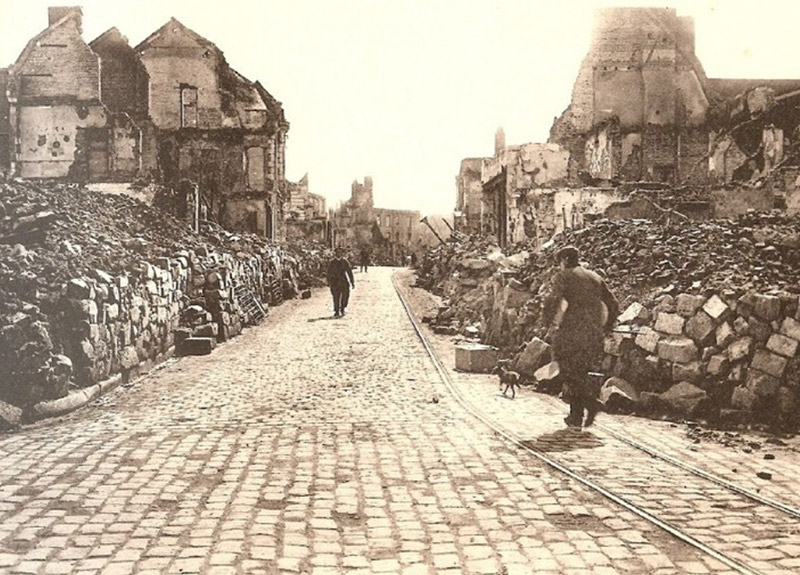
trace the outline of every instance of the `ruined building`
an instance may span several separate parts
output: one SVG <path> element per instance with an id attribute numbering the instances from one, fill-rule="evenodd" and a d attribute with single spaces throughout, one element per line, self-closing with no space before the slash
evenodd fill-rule
<path id="1" fill-rule="evenodd" d="M 464 227 L 495 235 L 500 244 L 548 238 L 551 234 L 601 216 L 649 217 L 653 199 L 692 217 L 727 217 L 751 208 L 800 210 L 800 154 L 795 153 L 800 117 L 796 110 L 800 94 L 800 80 L 708 79 L 695 53 L 694 21 L 670 8 L 608 8 L 597 11 L 590 50 L 580 66 L 568 107 L 552 126 L 548 143 L 506 147 L 502 137 L 496 138 L 495 156 L 481 161 L 481 195 L 477 195 L 475 176 L 463 162 L 459 177 L 457 207 Z"/>
<path id="2" fill-rule="evenodd" d="M 297 182 L 287 182 L 287 197 L 285 217 L 286 223 L 286 233 L 287 239 L 303 239 L 328 243 L 330 235 L 330 224 L 327 216 L 326 201 L 323 196 L 309 192 L 309 185 L 308 174 L 306 174 Z"/>
<path id="3" fill-rule="evenodd" d="M 372 263 L 390 265 L 405 265 L 406 257 L 416 252 L 420 253 L 428 246 L 423 244 L 423 238 L 427 237 L 423 229 L 424 224 L 420 222 L 420 213 L 416 211 L 379 208 L 374 208 L 372 177 L 365 177 L 363 184 L 355 180 L 351 187 L 351 198 L 331 212 L 332 242 L 334 246 L 347 248 L 352 254 L 357 255 L 364 249 L 370 252 Z"/>
<path id="4" fill-rule="evenodd" d="M 259 83 L 247 80 L 228 65 L 220 49 L 173 18 L 133 49 L 115 27 L 88 44 L 82 39 L 82 11 L 80 7 L 50 7 L 49 26 L 31 39 L 14 65 L 0 72 L 0 88 L 5 97 L 0 98 L 0 170 L 26 178 L 48 178 L 79 182 L 133 181 L 144 177 L 175 187 L 188 184 L 196 187 L 205 215 L 232 230 L 254 232 L 270 238 L 284 237 L 285 145 L 289 126 L 280 103 Z"/>

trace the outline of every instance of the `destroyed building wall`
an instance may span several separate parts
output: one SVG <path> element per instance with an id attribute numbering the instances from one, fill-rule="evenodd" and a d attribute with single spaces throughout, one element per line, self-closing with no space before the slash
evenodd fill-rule
<path id="1" fill-rule="evenodd" d="M 129 181 L 138 177 L 154 176 L 158 170 L 157 155 L 157 142 L 155 128 L 148 115 L 149 97 L 149 76 L 145 67 L 127 40 L 116 28 L 112 28 L 88 44 L 101 60 L 101 100 L 109 111 L 111 128 L 110 141 L 111 147 L 109 171 L 112 180 Z"/>
<path id="2" fill-rule="evenodd" d="M 285 237 L 284 209 L 285 193 L 285 140 L 288 129 L 281 106 L 260 84 L 251 82 L 230 68 L 217 47 L 173 18 L 135 48 L 150 78 L 149 114 L 159 131 L 159 164 L 166 183 L 173 185 L 186 178 L 198 184 L 211 218 L 230 229 L 253 232 L 271 238 Z"/>
<path id="3" fill-rule="evenodd" d="M 674 9 L 650 8 L 609 8 L 598 11 L 590 50 L 581 65 L 574 87 L 570 105 L 552 127 L 550 141 L 561 144 L 570 152 L 569 180 L 574 183 L 596 180 L 641 180 L 701 183 L 705 181 L 706 170 L 694 170 L 693 166 L 707 153 L 708 136 L 703 129 L 709 104 L 705 91 L 705 75 L 694 54 L 694 31 L 691 19 L 678 17 Z"/>
<path id="4" fill-rule="evenodd" d="M 420 241 L 420 225 L 420 211 L 374 208 L 376 228 L 380 235 L 372 245 L 373 251 L 381 250 L 385 252 L 383 256 L 389 260 L 384 262 L 398 265 L 403 265 L 405 258 L 418 249 Z"/>
<path id="5" fill-rule="evenodd" d="M 100 101 L 100 60 L 82 39 L 82 15 L 79 8 L 50 9 L 48 28 L 30 40 L 20 56 L 9 71 L 8 94 L 11 137 L 15 142 L 13 164 L 21 177 L 44 178 L 101 179 L 108 170 L 107 114 Z"/>
<path id="6" fill-rule="evenodd" d="M 484 209 L 482 195 L 481 168 L 484 158 L 466 158 L 461 161 L 459 172 L 456 178 L 457 197 L 455 210 L 461 214 L 456 222 L 457 229 L 469 233 L 481 232 Z"/>
<path id="7" fill-rule="evenodd" d="M 529 239 L 530 220 L 538 218 L 535 188 L 554 187 L 564 183 L 567 178 L 569 154 L 558 145 L 529 143 L 522 145 L 505 147 L 494 156 L 483 160 L 481 169 L 482 199 L 484 207 L 484 231 L 496 235 L 501 246 L 510 243 L 516 243 Z"/>
<path id="8" fill-rule="evenodd" d="M 295 183 L 289 182 L 287 190 L 288 197 L 285 215 L 287 240 L 302 239 L 321 242 L 325 242 L 327 238 L 328 218 L 327 219 L 326 201 L 323 196 L 309 192 L 308 174 L 305 174 L 301 180 Z"/>

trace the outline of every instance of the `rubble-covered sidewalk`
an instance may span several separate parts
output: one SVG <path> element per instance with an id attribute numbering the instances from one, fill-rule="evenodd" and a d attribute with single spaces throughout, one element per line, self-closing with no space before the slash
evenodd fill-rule
<path id="1" fill-rule="evenodd" d="M 245 325 L 258 322 L 269 307 L 323 283 L 324 247 L 316 244 L 279 245 L 253 234 L 230 233 L 212 222 L 201 222 L 201 233 L 194 233 L 188 225 L 130 196 L 95 193 L 77 185 L 12 180 L 0 182 L 0 409 L 0 426 L 18 423 L 24 416 L 35 416 L 39 404 L 65 397 L 69 392 L 132 377 L 147 370 L 176 353 L 209 353 L 218 342 L 237 335 Z"/>
<path id="2" fill-rule="evenodd" d="M 429 321 L 439 333 L 458 334 L 500 347 L 502 356 L 511 358 L 518 372 L 544 390 L 558 390 L 548 345 L 542 341 L 541 303 L 556 270 L 554 254 L 561 245 L 577 245 L 587 266 L 603 275 L 623 304 L 617 330 L 607 341 L 601 372 L 605 375 L 603 395 L 609 409 L 688 418 L 705 418 L 720 424 L 761 423 L 774 427 L 798 429 L 797 405 L 800 376 L 796 354 L 800 336 L 798 297 L 800 293 L 800 217 L 752 212 L 733 220 L 690 221 L 685 219 L 602 221 L 581 229 L 572 229 L 555 237 L 537 254 L 531 245 L 516 245 L 504 251 L 485 238 L 443 245 L 425 255 L 418 270 L 418 284 L 444 297 L 443 306 Z"/>

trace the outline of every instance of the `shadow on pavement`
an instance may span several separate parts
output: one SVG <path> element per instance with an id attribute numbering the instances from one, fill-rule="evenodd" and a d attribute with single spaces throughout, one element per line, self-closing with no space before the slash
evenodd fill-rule
<path id="1" fill-rule="evenodd" d="M 310 318 L 306 321 L 311 322 L 315 322 L 323 320 L 332 320 L 341 319 L 338 317 L 336 317 L 332 315 L 327 315 L 329 316 L 323 316 L 314 318 Z"/>
<path id="2" fill-rule="evenodd" d="M 578 449 L 589 449 L 602 446 L 603 444 L 595 435 L 588 431 L 570 428 L 566 428 L 551 433 L 545 434 L 531 440 L 527 440 L 520 442 L 525 446 L 540 452 L 560 452 Z"/>

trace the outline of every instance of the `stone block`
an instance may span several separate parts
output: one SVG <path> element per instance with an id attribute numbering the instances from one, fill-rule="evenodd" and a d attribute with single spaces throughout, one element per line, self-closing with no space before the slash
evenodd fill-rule
<path id="1" fill-rule="evenodd" d="M 745 386 L 740 386 L 734 388 L 731 399 L 731 406 L 737 409 L 743 410 L 748 412 L 752 411 L 756 400 L 756 395 L 749 389 Z"/>
<path id="2" fill-rule="evenodd" d="M 557 361 L 553 361 L 538 369 L 534 374 L 534 379 L 538 382 L 550 382 L 556 380 L 560 374 L 560 368 Z"/>
<path id="3" fill-rule="evenodd" d="M 634 302 L 627 307 L 617 318 L 617 322 L 621 325 L 637 321 L 637 320 L 644 319 L 649 313 L 645 307 L 638 302 Z"/>
<path id="4" fill-rule="evenodd" d="M 95 269 L 94 272 L 95 277 L 101 282 L 109 286 L 116 284 L 114 277 L 108 273 L 104 271 L 99 269 Z"/>
<path id="5" fill-rule="evenodd" d="M 780 298 L 776 296 L 758 294 L 753 297 L 753 313 L 762 320 L 769 321 L 775 320 L 780 318 L 781 314 L 782 303 Z"/>
<path id="6" fill-rule="evenodd" d="M 683 381 L 687 381 L 697 385 L 703 380 L 704 372 L 703 363 L 699 361 L 692 361 L 688 363 L 673 363 L 672 368 L 672 380 L 678 382 Z"/>
<path id="7" fill-rule="evenodd" d="M 630 348 L 634 338 L 630 335 L 618 332 L 615 332 L 604 338 L 604 353 L 618 357 L 624 354 L 626 350 Z"/>
<path id="8" fill-rule="evenodd" d="M 112 323 L 116 321 L 119 317 L 119 305 L 114 303 L 108 304 L 103 304 L 105 319 L 105 323 Z"/>
<path id="9" fill-rule="evenodd" d="M 657 355 L 662 359 L 679 363 L 688 363 L 698 358 L 698 349 L 694 341 L 688 338 L 677 337 L 662 339 L 658 344 Z"/>
<path id="10" fill-rule="evenodd" d="M 660 395 L 661 401 L 668 406 L 671 411 L 685 417 L 692 417 L 698 413 L 707 399 L 707 395 L 705 391 L 696 386 L 691 383 L 683 381 L 672 386 L 665 392 Z"/>
<path id="11" fill-rule="evenodd" d="M 721 348 L 725 347 L 732 341 L 735 336 L 734 330 L 730 323 L 726 321 L 717 327 L 716 331 L 715 336 L 716 345 Z"/>
<path id="12" fill-rule="evenodd" d="M 706 370 L 709 375 L 718 376 L 723 376 L 727 375 L 730 366 L 728 358 L 725 355 L 719 354 L 711 357 L 708 362 Z"/>
<path id="13" fill-rule="evenodd" d="M 504 297 L 505 307 L 515 309 L 519 308 L 529 301 L 532 296 L 532 294 L 526 290 L 524 291 L 514 289 L 510 286 L 506 284 L 504 291 Z"/>
<path id="14" fill-rule="evenodd" d="M 533 338 L 525 347 L 523 351 L 516 360 L 514 370 L 521 374 L 531 375 L 539 368 L 550 360 L 550 345 L 538 338 Z"/>
<path id="15" fill-rule="evenodd" d="M 746 368 L 745 364 L 740 363 L 738 364 L 732 365 L 727 377 L 727 380 L 739 383 L 743 382 L 745 378 Z"/>
<path id="16" fill-rule="evenodd" d="M 486 259 L 470 258 L 465 258 L 459 262 L 459 267 L 472 272 L 481 272 L 491 268 L 494 264 Z"/>
<path id="17" fill-rule="evenodd" d="M 782 377 L 787 365 L 787 358 L 781 356 L 773 353 L 765 349 L 761 349 L 756 351 L 752 360 L 750 366 L 755 369 L 768 374 L 776 378 Z"/>
<path id="18" fill-rule="evenodd" d="M 131 369 L 139 363 L 139 357 L 135 347 L 131 345 L 127 345 L 122 351 L 120 355 L 120 365 L 123 369 L 127 371 Z"/>
<path id="19" fill-rule="evenodd" d="M 709 315 L 713 319 L 718 320 L 724 316 L 729 310 L 728 306 L 719 296 L 715 294 L 708 299 L 702 307 L 703 311 Z"/>
<path id="20" fill-rule="evenodd" d="M 66 288 L 66 297 L 79 300 L 89 299 L 94 297 L 92 286 L 87 281 L 77 278 L 69 281 Z"/>
<path id="21" fill-rule="evenodd" d="M 767 349 L 775 353 L 788 358 L 794 357 L 798 347 L 798 341 L 794 339 L 779 333 L 773 333 L 770 337 L 766 345 Z"/>
<path id="22" fill-rule="evenodd" d="M 779 379 L 773 376 L 755 369 L 748 369 L 746 379 L 746 386 L 756 397 L 772 397 L 781 385 Z"/>
<path id="23" fill-rule="evenodd" d="M 784 387 L 780 387 L 777 392 L 776 397 L 778 407 L 780 412 L 785 415 L 793 416 L 796 414 L 798 406 L 798 397 L 795 390 Z"/>
<path id="24" fill-rule="evenodd" d="M 632 411 L 639 400 L 639 394 L 635 387 L 624 379 L 617 377 L 611 377 L 606 380 L 601 388 L 599 396 L 600 400 L 605 406 L 606 410 L 612 412 L 628 412 Z"/>
<path id="25" fill-rule="evenodd" d="M 192 335 L 195 337 L 212 337 L 216 339 L 218 335 L 219 331 L 218 325 L 213 323 L 208 323 L 195 328 Z"/>
<path id="26" fill-rule="evenodd" d="M 782 322 L 780 328 L 780 333 L 786 336 L 796 340 L 800 341 L 800 321 L 795 319 L 786 317 Z"/>
<path id="27" fill-rule="evenodd" d="M 715 330 L 715 323 L 713 319 L 704 312 L 700 311 L 688 320 L 685 326 L 685 331 L 687 335 L 700 345 L 703 345 L 709 341 Z"/>
<path id="28" fill-rule="evenodd" d="M 178 353 L 181 355 L 207 355 L 211 353 L 216 346 L 216 338 L 208 337 L 189 337 L 182 341 L 178 348 Z"/>
<path id="29" fill-rule="evenodd" d="M 748 357 L 752 350 L 753 342 L 752 338 L 748 337 L 743 337 L 730 344 L 727 349 L 728 356 L 732 363 Z"/>
<path id="30" fill-rule="evenodd" d="M 473 344 L 466 343 L 455 346 L 455 369 L 466 372 L 489 373 L 496 366 L 498 358 L 498 351 L 496 347 L 480 344 Z"/>
<path id="31" fill-rule="evenodd" d="M 10 429 L 19 426 L 23 413 L 22 409 L 13 405 L 0 400 L 0 429 Z"/>
<path id="32" fill-rule="evenodd" d="M 682 335 L 684 326 L 686 320 L 678 314 L 662 312 L 659 312 L 657 316 L 654 328 L 657 331 L 671 335 Z"/>
<path id="33" fill-rule="evenodd" d="M 650 353 L 655 353 L 658 347 L 658 343 L 661 337 L 657 332 L 648 327 L 643 327 L 636 336 L 635 341 L 636 345 Z"/>
<path id="34" fill-rule="evenodd" d="M 676 312 L 683 317 L 688 318 L 694 316 L 697 311 L 706 301 L 704 297 L 696 295 L 686 294 L 679 294 L 676 298 Z"/>

